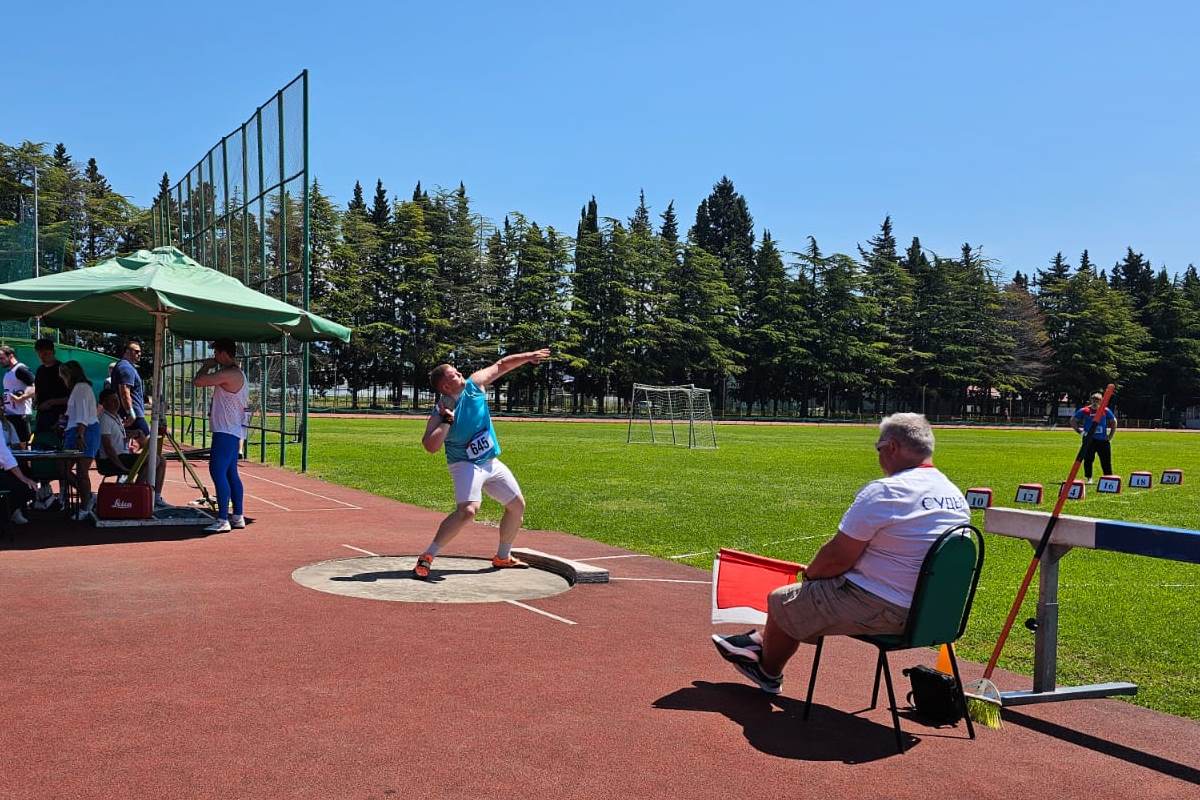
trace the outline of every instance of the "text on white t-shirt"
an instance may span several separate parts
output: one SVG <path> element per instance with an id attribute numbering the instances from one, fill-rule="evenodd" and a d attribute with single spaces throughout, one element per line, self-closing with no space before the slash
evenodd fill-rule
<path id="1" fill-rule="evenodd" d="M 845 575 L 849 581 L 872 594 L 905 609 L 910 606 L 922 563 L 932 543 L 947 529 L 970 522 L 970 512 L 962 492 L 935 467 L 912 468 L 871 482 L 861 489 L 839 524 L 839 531 L 853 539 L 869 542 L 855 565 Z"/>

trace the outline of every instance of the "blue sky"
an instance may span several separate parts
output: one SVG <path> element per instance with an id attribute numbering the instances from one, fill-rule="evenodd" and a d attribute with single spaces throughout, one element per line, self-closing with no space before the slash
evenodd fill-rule
<path id="1" fill-rule="evenodd" d="M 376 178 L 406 196 L 418 179 L 427 187 L 465 182 L 477 209 L 497 221 L 510 209 L 573 234 L 580 207 L 594 194 L 604 216 L 628 217 L 642 188 L 655 215 L 674 199 L 684 228 L 715 181 L 727 174 L 747 199 L 760 232 L 767 227 L 786 250 L 800 250 L 811 233 L 825 251 L 851 252 L 891 213 L 902 247 L 915 234 L 937 253 L 954 254 L 963 241 L 981 245 L 1006 273 L 1040 267 L 1059 249 L 1074 263 L 1083 247 L 1106 268 L 1131 245 L 1173 272 L 1199 259 L 1200 112 L 1194 42 L 1200 11 L 1193 3 L 898 3 L 522 2 L 394 3 L 143 3 L 118 1 L 101 11 L 89 3 L 19 3 L 5 10 L 6 41 L 8 71 L 0 86 L 0 141 L 64 141 L 79 162 L 94 155 L 115 188 L 146 204 L 165 169 L 174 180 L 303 67 L 311 73 L 311 164 L 322 185 L 344 202 L 357 178 L 370 194 Z"/>

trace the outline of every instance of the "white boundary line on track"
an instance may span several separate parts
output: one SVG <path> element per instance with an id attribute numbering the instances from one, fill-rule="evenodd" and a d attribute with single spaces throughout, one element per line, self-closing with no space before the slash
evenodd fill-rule
<path id="1" fill-rule="evenodd" d="M 316 508 L 292 509 L 280 509 L 289 513 L 293 513 L 300 514 L 312 512 L 321 512 L 338 511 L 345 512 L 351 510 L 340 506 L 338 507 Z M 274 509 L 258 509 L 255 514 L 269 513 L 273 513 Z M 247 516 L 251 517 L 255 516 L 248 513 Z"/>
<path id="2" fill-rule="evenodd" d="M 241 473 L 243 477 L 249 477 L 270 483 L 274 485 L 289 489 L 323 499 L 340 505 L 352 510 L 362 510 L 362 507 L 300 488 L 259 476 L 253 474 L 249 469 L 246 473 Z"/>
<path id="3" fill-rule="evenodd" d="M 578 623 L 565 618 L 537 608 L 518 601 L 509 599 L 503 602 L 528 610 L 566 624 L 575 625 Z"/>
<path id="4" fill-rule="evenodd" d="M 610 576 L 609 581 L 632 581 L 659 582 L 683 584 L 694 584 L 711 585 L 711 581 L 675 579 L 652 578 L 632 577 L 618 577 Z"/>
<path id="5" fill-rule="evenodd" d="M 248 493 L 245 494 L 247 496 L 268 504 L 284 511 L 293 511 L 293 509 L 284 506 L 262 497 Z"/>
<path id="6" fill-rule="evenodd" d="M 377 553 L 354 546 L 346 544 L 343 544 L 342 546 L 349 549 L 371 556 L 376 557 L 381 557 Z"/>

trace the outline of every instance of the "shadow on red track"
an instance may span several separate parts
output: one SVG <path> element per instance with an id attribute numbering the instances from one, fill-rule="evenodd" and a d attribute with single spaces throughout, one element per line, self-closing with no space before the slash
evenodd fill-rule
<path id="1" fill-rule="evenodd" d="M 815 704 L 813 713 L 807 722 L 802 718 L 805 702 L 781 696 L 771 696 L 743 684 L 694 681 L 692 686 L 678 690 L 655 701 L 653 707 L 658 709 L 720 713 L 741 726 L 747 742 L 760 752 L 780 758 L 818 762 L 836 761 L 846 764 L 863 764 L 898 755 L 893 729 L 850 713 Z M 905 733 L 907 748 L 919 742 L 918 738 Z"/>
<path id="2" fill-rule="evenodd" d="M 28 526 L 9 526 L 7 534 L 0 537 L 0 550 L 38 550 L 58 548 L 154 542 L 172 542 L 206 538 L 210 536 L 246 536 L 246 531 L 236 531 L 220 534 L 212 534 L 197 526 L 134 527 L 122 528 L 95 528 L 90 523 L 69 521 L 64 519 L 51 521 L 36 516 Z M 247 517 L 247 522 L 252 528 L 253 518 Z"/>
<path id="3" fill-rule="evenodd" d="M 1192 784 L 1200 785 L 1200 770 L 1150 753 L 1113 742 L 1009 709 L 1005 709 L 1002 716 L 1005 722 L 1020 726 L 1105 755 L 1128 762 Z"/>

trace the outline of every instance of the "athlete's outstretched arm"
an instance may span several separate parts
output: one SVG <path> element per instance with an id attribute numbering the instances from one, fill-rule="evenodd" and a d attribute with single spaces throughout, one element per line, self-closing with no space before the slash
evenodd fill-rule
<path id="1" fill-rule="evenodd" d="M 507 373 L 527 363 L 538 364 L 550 357 L 550 351 L 547 347 L 539 350 L 505 356 L 493 364 L 477 371 L 470 376 L 473 383 L 482 389 L 486 387 Z"/>

